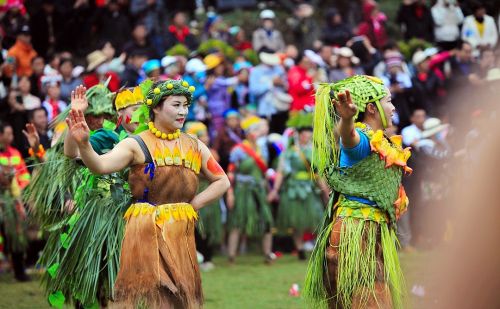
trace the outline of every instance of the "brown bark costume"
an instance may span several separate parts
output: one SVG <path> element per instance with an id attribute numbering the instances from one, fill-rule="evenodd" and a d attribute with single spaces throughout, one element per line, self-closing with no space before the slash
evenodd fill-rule
<path id="1" fill-rule="evenodd" d="M 189 203 L 196 195 L 198 184 L 198 176 L 201 166 L 201 153 L 196 139 L 184 134 L 177 139 L 173 150 L 148 130 L 133 138 L 140 144 L 146 158 L 146 163 L 131 167 L 129 178 L 129 182 L 134 202 L 125 214 L 126 229 L 121 252 L 120 268 L 115 285 L 115 299 L 112 308 L 133 308 L 143 304 L 149 308 L 201 308 L 203 300 L 201 281 L 197 260 L 194 235 L 195 223 L 198 215 Z"/>

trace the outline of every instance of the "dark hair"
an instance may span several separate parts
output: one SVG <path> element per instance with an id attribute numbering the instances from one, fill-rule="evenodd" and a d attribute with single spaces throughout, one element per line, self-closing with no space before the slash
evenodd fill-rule
<path id="1" fill-rule="evenodd" d="M 459 40 L 458 47 L 459 45 L 460 50 L 462 50 L 465 44 L 466 45 L 470 45 L 468 46 L 472 47 L 472 44 L 469 42 L 465 40 Z"/>
<path id="2" fill-rule="evenodd" d="M 32 57 L 31 64 L 32 64 L 36 61 L 34 60 L 40 59 L 44 60 L 45 63 L 45 61 L 43 57 L 41 56 L 37 56 L 33 58 Z"/>
<path id="3" fill-rule="evenodd" d="M 74 63 L 73 59 L 69 58 L 61 58 L 60 63 L 60 67 L 67 62 L 71 63 L 72 66 L 74 66 Z"/>
<path id="4" fill-rule="evenodd" d="M 47 117 L 48 115 L 48 114 L 47 110 L 43 107 L 39 107 L 34 109 L 30 111 L 29 111 L 28 115 L 28 119 L 31 120 L 34 118 L 35 113 L 39 111 L 43 111 Z"/>
<path id="5" fill-rule="evenodd" d="M 298 64 L 303 60 L 305 56 L 304 52 L 300 51 L 299 51 L 295 60 L 295 63 Z"/>

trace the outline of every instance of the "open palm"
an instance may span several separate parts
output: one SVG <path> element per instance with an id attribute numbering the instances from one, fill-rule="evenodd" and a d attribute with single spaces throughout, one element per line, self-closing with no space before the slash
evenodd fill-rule
<path id="1" fill-rule="evenodd" d="M 338 96 L 338 101 L 334 99 L 333 102 L 334 105 L 337 113 L 341 118 L 346 119 L 350 119 L 354 117 L 357 113 L 358 109 L 356 105 L 352 102 L 352 99 L 349 91 L 347 90 L 346 89 L 345 93 L 339 93 Z"/>
<path id="2" fill-rule="evenodd" d="M 86 91 L 87 89 L 82 85 L 76 87 L 76 89 L 72 91 L 71 96 L 71 108 L 74 110 L 79 110 L 83 112 L 88 108 L 88 101 L 86 95 Z"/>
<path id="3" fill-rule="evenodd" d="M 30 147 L 33 149 L 36 149 L 40 143 L 40 139 L 37 131 L 35 127 L 32 123 L 28 123 L 27 125 L 26 123 L 26 130 L 24 130 L 22 131 L 26 138 Z"/>
<path id="4" fill-rule="evenodd" d="M 69 116 L 66 120 L 69 129 L 69 133 L 74 140 L 79 144 L 84 144 L 88 142 L 90 135 L 90 131 L 88 126 L 85 120 L 83 112 L 80 110 L 71 110 Z"/>

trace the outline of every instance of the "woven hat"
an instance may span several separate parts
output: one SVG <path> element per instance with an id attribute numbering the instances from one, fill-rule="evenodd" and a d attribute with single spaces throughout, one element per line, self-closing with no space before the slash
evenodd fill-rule
<path id="1" fill-rule="evenodd" d="M 449 124 L 442 124 L 441 120 L 437 118 L 429 118 L 423 123 L 423 127 L 422 138 L 427 138 L 433 136 L 438 133 L 448 128 Z"/>
<path id="2" fill-rule="evenodd" d="M 111 115 L 115 114 L 113 107 L 113 98 L 114 94 L 107 87 L 107 83 L 103 84 L 99 84 L 90 88 L 86 91 L 86 95 L 88 102 L 89 106 L 85 112 L 86 115 L 104 115 L 102 114 Z"/>
<path id="3" fill-rule="evenodd" d="M 105 54 L 101 50 L 97 50 L 87 55 L 87 61 L 88 65 L 87 67 L 87 71 L 92 71 L 100 65 L 106 62 L 107 58 Z"/>

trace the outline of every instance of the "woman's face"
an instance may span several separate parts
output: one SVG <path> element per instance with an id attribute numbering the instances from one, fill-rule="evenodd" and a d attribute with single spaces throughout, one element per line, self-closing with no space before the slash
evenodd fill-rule
<path id="1" fill-rule="evenodd" d="M 63 77 L 68 78 L 72 76 L 73 65 L 72 64 L 70 61 L 65 61 L 67 62 L 63 62 L 63 63 L 60 67 L 60 72 Z"/>
<path id="2" fill-rule="evenodd" d="M 11 126 L 7 126 L 4 128 L 4 132 L 3 136 L 5 145 L 8 146 L 12 145 L 13 141 L 14 141 L 14 137 L 13 130 Z"/>
<path id="3" fill-rule="evenodd" d="M 384 112 L 387 124 L 387 128 L 392 126 L 392 118 L 395 111 L 395 107 L 392 103 L 392 96 L 389 90 L 386 87 L 386 92 L 388 93 L 385 97 L 380 100 L 381 105 Z M 376 114 L 380 115 L 379 113 Z"/>
<path id="4" fill-rule="evenodd" d="M 31 89 L 31 84 L 28 78 L 24 77 L 20 79 L 19 84 L 19 90 L 20 90 L 22 94 L 26 95 L 26 94 L 30 93 Z"/>
<path id="5" fill-rule="evenodd" d="M 166 129 L 170 131 L 174 131 L 183 127 L 188 111 L 189 106 L 187 98 L 184 96 L 169 96 L 164 99 L 163 104 L 154 108 L 153 111 L 155 115 L 155 123 L 159 124 Z"/>
<path id="6" fill-rule="evenodd" d="M 351 67 L 351 62 L 350 58 L 345 57 L 341 56 L 339 56 L 338 60 L 338 64 L 340 68 L 346 68 Z"/>

